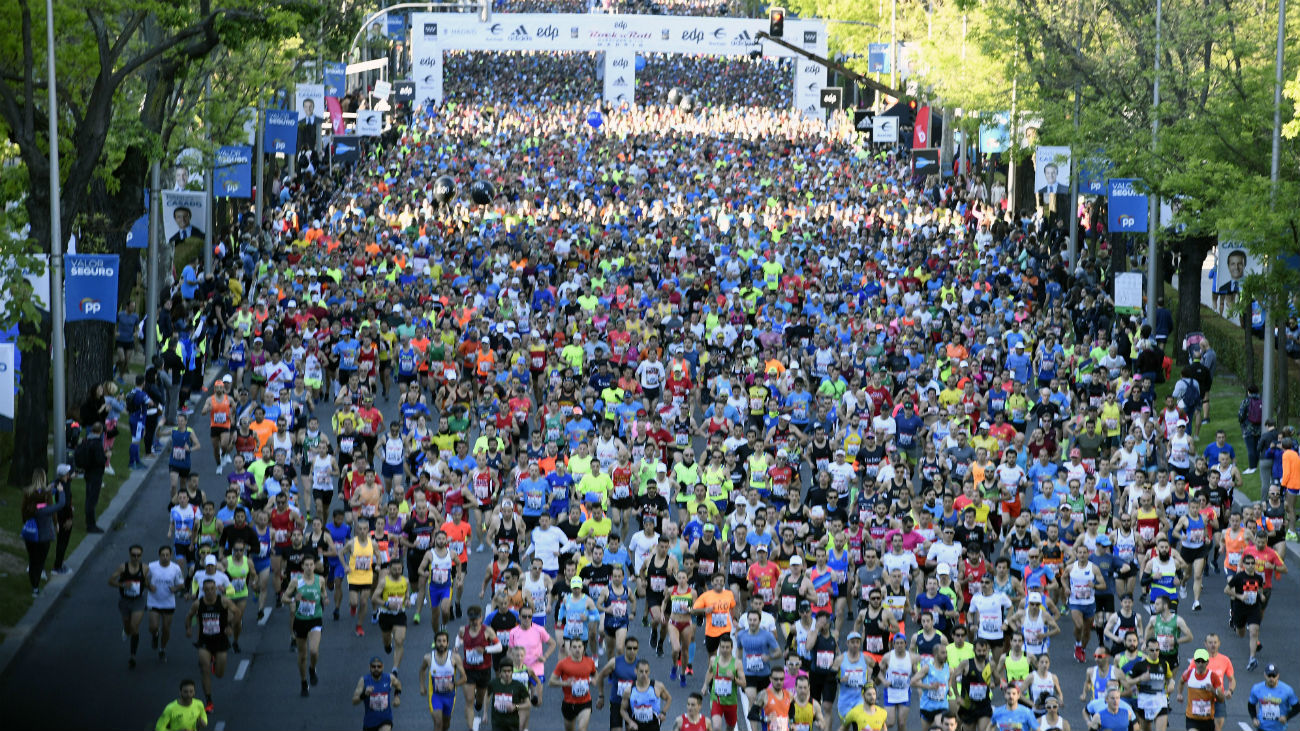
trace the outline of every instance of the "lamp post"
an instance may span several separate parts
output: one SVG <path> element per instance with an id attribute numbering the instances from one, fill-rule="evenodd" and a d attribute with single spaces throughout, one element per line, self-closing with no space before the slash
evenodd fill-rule
<path id="1" fill-rule="evenodd" d="M 47 21 L 48 99 L 48 120 L 50 183 L 51 306 L 52 324 L 53 396 L 54 457 L 56 465 L 65 463 L 67 458 L 63 425 L 67 417 L 66 398 L 65 317 L 64 284 L 64 243 L 61 230 L 61 207 L 58 120 L 53 0 L 46 0 Z"/>
<path id="2" fill-rule="evenodd" d="M 1159 225 L 1160 201 L 1158 194 L 1149 197 L 1147 264 L 1147 321 L 1154 330 L 1159 290 L 1158 266 L 1157 229 Z M 1152 152 L 1154 157 L 1157 149 L 1159 122 L 1158 109 L 1160 97 L 1160 65 L 1162 18 L 1162 0 L 1156 0 L 1156 30 L 1153 87 L 1152 126 Z"/>
<path id="3" fill-rule="evenodd" d="M 1279 181 L 1281 109 L 1284 72 L 1286 0 L 1279 0 L 1275 69 L 1274 114 L 1272 136 L 1271 169 L 1271 202 L 1275 207 Z M 1272 310 L 1266 307 L 1264 324 L 1265 342 L 1263 362 L 1262 418 L 1266 420 L 1272 417 L 1274 376 L 1274 350 L 1276 346 L 1276 339 L 1274 331 L 1275 324 Z M 1272 263 L 1270 259 L 1268 266 L 1271 274 Z"/>

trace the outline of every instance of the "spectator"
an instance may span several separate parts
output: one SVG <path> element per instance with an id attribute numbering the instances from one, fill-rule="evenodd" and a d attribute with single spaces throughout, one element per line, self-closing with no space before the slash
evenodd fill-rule
<path id="1" fill-rule="evenodd" d="M 136 312 L 135 300 L 127 300 L 125 308 L 118 313 L 117 318 L 116 353 L 116 378 L 119 383 L 125 383 L 125 375 L 128 371 L 131 357 L 135 349 L 135 333 L 140 321 L 140 317 Z"/>
<path id="2" fill-rule="evenodd" d="M 29 558 L 28 575 L 34 598 L 40 594 L 40 585 L 51 543 L 55 536 L 54 516 L 68 504 L 69 496 L 60 481 L 48 486 L 44 470 L 38 469 L 33 472 L 32 483 L 24 492 L 21 511 L 23 521 L 22 534 Z M 70 473 L 69 465 L 59 465 L 58 473 L 61 477 Z"/>
<path id="3" fill-rule="evenodd" d="M 1259 466 L 1260 456 L 1260 441 L 1262 421 L 1262 402 L 1258 386 L 1252 384 L 1247 387 L 1247 394 L 1239 406 L 1237 416 L 1246 448 L 1248 459 L 1248 467 L 1242 474 L 1254 474 Z"/>
<path id="4" fill-rule="evenodd" d="M 91 426 L 89 434 L 78 447 L 74 455 L 77 466 L 83 473 L 86 485 L 85 509 L 86 533 L 91 534 L 99 534 L 105 532 L 96 524 L 96 511 L 106 466 L 108 462 L 108 455 L 104 448 L 104 426 L 102 422 L 96 422 Z"/>

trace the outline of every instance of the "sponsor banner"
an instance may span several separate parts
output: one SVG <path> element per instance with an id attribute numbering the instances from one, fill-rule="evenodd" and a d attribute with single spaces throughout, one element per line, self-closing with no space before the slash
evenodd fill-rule
<path id="1" fill-rule="evenodd" d="M 337 164 L 354 163 L 360 160 L 360 144 L 359 137 L 354 135 L 340 135 L 333 138 L 333 155 L 332 162 Z"/>
<path id="2" fill-rule="evenodd" d="M 1111 232 L 1120 233 L 1145 232 L 1148 227 L 1148 195 L 1142 188 L 1141 181 L 1137 179 L 1109 179 L 1108 184 L 1108 227 Z"/>
<path id="3" fill-rule="evenodd" d="M 930 124 L 931 118 L 931 109 L 928 105 L 919 107 L 916 113 L 913 126 L 914 132 L 913 149 L 923 149 L 932 147 L 930 138 L 931 134 Z"/>
<path id="4" fill-rule="evenodd" d="M 297 130 L 298 112 L 291 110 L 267 110 L 263 135 L 264 151 L 268 153 L 278 153 L 291 157 L 295 155 L 297 150 Z"/>
<path id="5" fill-rule="evenodd" d="M 65 318 L 68 322 L 90 320 L 117 322 L 117 303 L 118 255 L 96 255 L 70 254 L 65 257 Z"/>
<path id="6" fill-rule="evenodd" d="M 899 142 L 899 118 L 892 116 L 878 115 L 873 118 L 872 125 L 872 139 L 873 143 L 890 144 Z"/>
<path id="7" fill-rule="evenodd" d="M 376 98 L 383 99 L 387 99 L 392 92 L 392 86 L 390 82 L 383 80 L 379 80 L 375 82 L 371 94 Z"/>
<path id="8" fill-rule="evenodd" d="M 393 93 L 394 99 L 398 102 L 410 102 L 414 100 L 415 96 L 415 83 L 410 80 L 398 80 L 393 87 Z"/>
<path id="9" fill-rule="evenodd" d="M 208 196 L 206 191 L 162 191 L 164 238 L 169 244 L 175 245 L 189 238 L 204 238 L 206 228 L 208 224 L 207 205 Z"/>
<path id="10" fill-rule="evenodd" d="M 824 86 L 826 76 L 825 69 L 820 63 L 802 57 L 796 61 L 794 79 L 794 107 L 806 116 L 824 119 L 827 111 L 821 106 L 821 91 Z"/>
<path id="11" fill-rule="evenodd" d="M 213 175 L 215 196 L 226 198 L 250 198 L 252 194 L 251 185 L 253 150 L 250 146 L 224 146 L 217 149 Z"/>
<path id="12" fill-rule="evenodd" d="M 913 176 L 922 177 L 934 174 L 940 172 L 939 159 L 939 151 L 936 147 L 926 149 L 912 149 L 912 160 Z"/>
<path id="13" fill-rule="evenodd" d="M 7 431 L 12 429 L 15 414 L 17 359 L 17 348 L 15 343 L 0 343 L 0 428 Z"/>
<path id="14" fill-rule="evenodd" d="M 380 136 L 382 129 L 382 113 L 375 110 L 360 110 L 356 112 L 356 133 L 361 136 Z"/>
<path id="15" fill-rule="evenodd" d="M 481 23 L 475 13 L 413 13 L 412 17 L 413 45 L 424 35 L 422 24 L 436 22 L 438 43 L 445 50 L 513 50 L 592 51 L 625 50 L 651 52 L 725 55 L 742 55 L 757 47 L 757 34 L 768 30 L 768 18 L 717 18 L 690 16 L 535 13 L 494 13 L 490 22 Z M 784 39 L 824 56 L 828 40 L 825 22 L 818 20 L 786 19 Z M 764 55 L 783 57 L 798 55 L 774 44 L 763 44 Z"/>
<path id="16" fill-rule="evenodd" d="M 603 96 L 604 100 L 616 106 L 626 103 L 631 104 L 635 101 L 636 54 L 633 50 L 620 50 L 605 52 L 604 65 Z"/>
<path id="17" fill-rule="evenodd" d="M 463 19 L 470 16 L 435 14 L 412 14 L 411 50 L 412 54 L 412 80 L 414 84 L 414 97 L 412 101 L 417 107 L 424 108 L 431 104 L 441 103 L 443 96 L 443 51 L 446 41 L 444 35 L 448 18 L 458 18 Z"/>

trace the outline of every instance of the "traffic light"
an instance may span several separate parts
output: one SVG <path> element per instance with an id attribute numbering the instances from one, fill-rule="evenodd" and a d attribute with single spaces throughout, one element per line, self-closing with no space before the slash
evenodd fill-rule
<path id="1" fill-rule="evenodd" d="M 779 38 L 783 37 L 784 29 L 785 9 L 780 7 L 772 7 L 769 12 L 769 18 L 770 24 L 769 31 L 769 35 L 775 38 Z"/>
<path id="2" fill-rule="evenodd" d="M 917 100 L 913 98 L 908 100 L 907 104 L 909 111 L 915 113 L 917 109 L 918 105 Z"/>

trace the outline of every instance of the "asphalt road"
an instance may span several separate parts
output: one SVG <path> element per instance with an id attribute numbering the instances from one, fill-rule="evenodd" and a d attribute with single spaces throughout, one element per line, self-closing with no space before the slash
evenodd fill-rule
<path id="1" fill-rule="evenodd" d="M 156 467 L 93 558 L 78 569 L 69 588 L 0 679 L 0 707 L 5 708 L 9 728 L 74 729 L 151 729 L 163 706 L 176 696 L 177 684 L 184 677 L 199 679 L 195 649 L 186 642 L 178 616 L 167 663 L 159 662 L 143 634 L 137 669 L 127 670 L 128 645 L 121 635 L 116 592 L 105 583 L 132 543 L 144 544 L 148 559 L 165 540 L 169 491 L 166 468 Z M 245 731 L 268 729 L 330 729 L 360 727 L 363 711 L 350 705 L 351 693 L 372 655 L 383 654 L 378 626 L 366 624 L 366 637 L 355 637 L 346 617 L 334 623 L 327 612 L 321 646 L 320 683 L 307 698 L 300 698 L 295 653 L 289 649 L 288 610 L 279 609 L 265 626 L 256 626 L 255 617 L 246 622 L 241 654 L 230 653 L 226 678 L 214 682 L 216 709 L 210 716 L 211 727 Z M 1227 630 L 1222 576 L 1206 577 L 1204 612 L 1183 614 L 1196 636 L 1195 648 L 1207 632 L 1218 632 L 1238 671 L 1238 694 L 1229 702 L 1228 730 L 1247 720 L 1246 698 L 1251 684 L 1263 679 L 1262 671 L 1246 673 L 1247 643 Z M 1275 588 L 1271 610 L 1265 620 L 1261 665 L 1276 661 L 1283 669 L 1283 680 L 1296 684 L 1300 679 L 1292 659 L 1300 655 L 1300 640 L 1293 630 L 1300 593 L 1289 577 Z M 421 656 L 433 640 L 429 621 L 410 627 L 401 678 L 407 689 L 396 713 L 397 728 L 428 729 L 432 724 L 417 687 Z M 1073 661 L 1068 617 L 1050 653 L 1066 699 L 1061 713 L 1080 729 L 1079 698 L 1086 667 Z M 550 688 L 540 710 L 534 709 L 531 727 L 537 731 L 560 729 L 560 689 Z M 674 698 L 670 719 L 684 711 L 686 694 L 702 686 L 705 664 L 703 647 L 697 651 L 695 675 L 685 690 L 673 681 L 668 687 Z M 632 627 L 657 679 L 667 680 L 671 661 L 654 657 L 648 634 L 637 620 Z M 205 434 L 196 462 L 205 492 L 225 482 L 212 474 L 214 465 Z M 474 553 L 466 583 L 475 597 L 490 557 Z M 608 711 L 594 712 L 590 729 L 607 729 Z M 460 699 L 451 721 L 453 730 L 465 728 Z M 1170 728 L 1182 728 L 1181 708 L 1176 706 Z M 910 728 L 922 728 L 918 712 L 912 712 Z M 383 411 L 389 415 L 396 410 L 390 402 Z"/>

